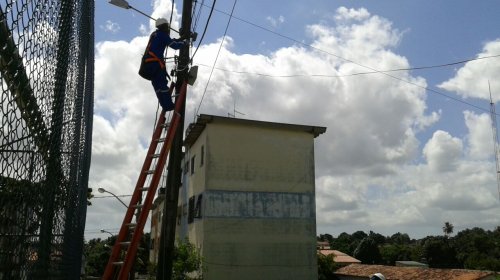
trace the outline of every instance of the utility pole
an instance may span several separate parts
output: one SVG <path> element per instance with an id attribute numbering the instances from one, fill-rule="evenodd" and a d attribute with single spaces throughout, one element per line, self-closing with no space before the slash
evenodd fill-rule
<path id="1" fill-rule="evenodd" d="M 182 175 L 181 164 L 183 156 L 182 151 L 184 127 L 185 105 L 184 101 L 180 111 L 180 121 L 173 141 L 168 164 L 167 184 L 166 188 L 161 232 L 158 264 L 157 271 L 157 280 L 170 280 L 172 277 L 172 268 L 175 238 L 178 198 Z M 190 58 L 189 47 L 185 47 L 180 50 L 178 65 L 177 80 L 175 87 L 178 97 L 183 84 L 187 82 L 189 76 L 188 71 L 188 66 L 190 62 Z M 182 22 L 180 32 L 181 38 L 191 38 L 191 29 L 192 0 L 183 0 Z"/>

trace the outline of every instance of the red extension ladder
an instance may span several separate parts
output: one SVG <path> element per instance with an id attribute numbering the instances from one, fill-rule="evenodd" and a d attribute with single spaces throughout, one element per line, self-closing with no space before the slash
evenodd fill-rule
<path id="1" fill-rule="evenodd" d="M 122 280 L 128 279 L 129 274 L 134 262 L 140 240 L 143 234 L 143 230 L 165 165 L 179 123 L 183 118 L 179 113 L 185 100 L 187 83 L 183 83 L 180 90 L 180 94 L 177 99 L 173 115 L 169 125 L 166 119 L 164 110 L 161 114 L 153 134 L 149 148 L 139 177 L 129 205 L 110 257 L 105 269 L 102 279 L 105 280 L 117 279 Z M 146 186 L 146 179 L 151 176 L 149 186 Z M 133 223 L 132 218 L 137 215 L 137 221 Z M 170 86 L 170 94 L 172 93 L 174 86 Z M 142 198 L 145 193 L 145 199 Z"/>

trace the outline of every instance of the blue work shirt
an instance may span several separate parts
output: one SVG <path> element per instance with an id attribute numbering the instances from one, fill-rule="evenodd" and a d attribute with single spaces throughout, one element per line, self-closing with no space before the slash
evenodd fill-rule
<path id="1" fill-rule="evenodd" d="M 165 49 L 167 46 L 177 50 L 181 48 L 186 44 L 182 41 L 178 41 L 177 39 L 173 39 L 166 33 L 158 29 L 152 33 L 150 38 L 149 47 L 149 51 L 153 52 L 158 58 L 162 60 L 164 59 L 164 55 Z"/>

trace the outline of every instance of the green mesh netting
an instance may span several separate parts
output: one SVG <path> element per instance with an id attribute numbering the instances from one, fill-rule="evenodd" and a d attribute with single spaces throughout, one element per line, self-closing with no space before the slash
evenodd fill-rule
<path id="1" fill-rule="evenodd" d="M 0 117 L 0 279 L 79 279 L 82 261 L 83 239 L 87 205 L 87 186 L 90 161 L 93 107 L 94 39 L 94 0 L 0 0 L 0 78 L 1 82 Z"/>

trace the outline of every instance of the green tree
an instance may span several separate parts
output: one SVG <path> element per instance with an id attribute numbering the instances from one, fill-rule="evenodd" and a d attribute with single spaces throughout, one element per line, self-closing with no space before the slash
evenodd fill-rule
<path id="1" fill-rule="evenodd" d="M 360 241 L 369 236 L 363 231 L 357 231 L 355 232 L 351 235 L 353 239 Z"/>
<path id="2" fill-rule="evenodd" d="M 354 257 L 358 259 L 363 263 L 366 264 L 376 264 L 381 263 L 382 258 L 381 257 L 379 249 L 376 243 L 373 239 L 369 237 L 365 237 L 359 244 L 355 250 L 354 253 Z"/>
<path id="3" fill-rule="evenodd" d="M 333 240 L 332 244 L 331 242 L 332 249 L 338 250 L 347 254 L 352 255 L 353 252 L 357 245 L 352 248 L 351 245 L 353 242 L 353 238 L 348 234 L 344 232 L 340 234 L 339 235 L 339 236 Z"/>
<path id="4" fill-rule="evenodd" d="M 374 240 L 378 245 L 382 245 L 382 244 L 386 243 L 386 237 L 378 233 L 376 233 L 372 231 L 370 231 L 368 236 Z"/>
<path id="5" fill-rule="evenodd" d="M 334 239 L 333 236 L 327 233 L 325 234 L 320 234 L 318 238 L 316 239 L 319 241 L 326 241 L 330 243 L 331 245 Z"/>
<path id="6" fill-rule="evenodd" d="M 380 252 L 382 260 L 383 263 L 389 265 L 395 265 L 396 260 L 397 261 L 408 260 L 412 260 L 411 247 L 408 245 L 390 244 L 386 244 L 380 247 Z"/>
<path id="7" fill-rule="evenodd" d="M 85 267 L 85 271 L 86 275 L 98 277 L 103 275 L 104 271 L 109 259 L 111 252 L 116 240 L 116 235 L 103 240 L 99 238 L 95 239 L 92 239 L 84 245 L 84 253 L 86 262 Z M 149 263 L 149 244 L 150 234 L 146 232 L 142 237 L 137 253 L 137 258 L 132 271 L 138 272 L 140 274 L 146 274 Z"/>
<path id="8" fill-rule="evenodd" d="M 110 237 L 105 240 L 101 240 L 100 238 L 92 239 L 84 245 L 84 253 L 86 262 L 85 265 L 85 272 L 87 276 L 93 276 L 97 277 L 103 275 L 105 267 L 108 261 L 111 251 L 112 245 L 116 239 L 114 237 Z"/>
<path id="9" fill-rule="evenodd" d="M 500 232 L 494 231 L 486 231 L 483 229 L 475 227 L 477 228 L 467 229 L 457 233 L 453 241 L 457 252 L 457 258 L 460 264 L 465 268 L 470 269 L 499 270 L 500 258 Z"/>
<path id="10" fill-rule="evenodd" d="M 443 229 L 444 235 L 445 237 L 449 237 L 453 232 L 454 227 L 451 223 L 447 222 L 445 222 L 445 223 L 442 229 Z"/>
<path id="11" fill-rule="evenodd" d="M 446 237 L 427 237 L 424 242 L 423 255 L 427 261 L 430 267 L 435 268 L 455 268 L 460 267 L 459 263 L 456 257 L 456 251 L 449 241 Z"/>
<path id="12" fill-rule="evenodd" d="M 173 272 L 172 279 L 176 280 L 197 279 L 203 279 L 203 271 L 202 258 L 198 250 L 195 245 L 189 242 L 186 238 L 185 240 L 178 240 L 178 241 L 175 247 L 173 265 Z"/>
<path id="13" fill-rule="evenodd" d="M 397 244 L 401 245 L 406 244 L 410 244 L 411 241 L 409 235 L 405 233 L 403 233 L 397 232 L 390 237 L 388 238 L 388 242 L 393 244 Z"/>
<path id="14" fill-rule="evenodd" d="M 334 262 L 333 257 L 333 255 L 323 256 L 325 255 L 319 254 L 318 255 L 318 279 L 320 280 L 324 280 L 336 279 L 338 278 L 335 276 L 335 272 L 339 267 L 340 269 L 340 265 Z"/>

